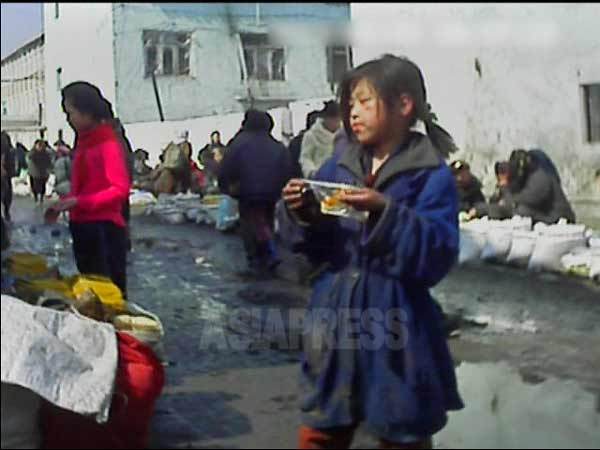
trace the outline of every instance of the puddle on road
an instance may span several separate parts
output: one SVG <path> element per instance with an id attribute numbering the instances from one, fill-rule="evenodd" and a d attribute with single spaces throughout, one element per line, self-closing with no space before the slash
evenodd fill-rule
<path id="1" fill-rule="evenodd" d="M 548 448 L 598 448 L 600 444 L 600 415 L 599 404 L 600 392 L 594 394 L 584 390 L 575 382 L 552 379 L 527 384 L 518 372 L 505 363 L 475 364 L 463 363 L 457 369 L 460 391 L 467 407 L 462 411 L 451 413 L 447 428 L 435 438 L 438 448 L 501 448 L 505 449 Z"/>

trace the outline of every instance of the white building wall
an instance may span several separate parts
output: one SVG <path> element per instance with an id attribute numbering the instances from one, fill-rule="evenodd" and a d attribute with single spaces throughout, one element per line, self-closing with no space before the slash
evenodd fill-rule
<path id="1" fill-rule="evenodd" d="M 600 82 L 600 6 L 595 4 L 364 4 L 352 4 L 352 15 L 356 65 L 387 52 L 407 55 L 420 66 L 425 76 L 429 99 L 442 124 L 453 134 L 462 150 L 456 157 L 463 157 L 470 161 L 478 174 L 483 176 L 489 191 L 494 181 L 492 165 L 494 161 L 506 158 L 515 147 L 540 147 L 546 150 L 558 164 L 570 195 L 594 191 L 593 174 L 600 165 L 600 144 L 585 144 L 583 130 L 583 112 L 580 89 L 581 83 Z M 475 57 L 479 60 L 482 71 L 481 78 L 475 70 Z"/>
<path id="2" fill-rule="evenodd" d="M 113 42 L 113 3 L 59 3 L 59 17 L 55 18 L 55 3 L 44 3 L 46 81 L 46 96 L 48 140 L 54 142 L 58 137 L 58 131 L 62 128 L 64 140 L 68 143 L 73 143 L 74 134 L 66 122 L 61 103 L 61 88 L 74 81 L 87 81 L 99 87 L 107 99 L 115 106 L 115 80 Z M 61 86 L 57 85 L 57 68 L 62 68 Z"/>
<path id="3" fill-rule="evenodd" d="M 14 143 L 19 142 L 30 148 L 36 139 L 40 138 L 40 128 L 44 126 L 45 122 L 43 102 L 45 102 L 44 87 L 44 66 L 43 41 L 41 40 L 31 47 L 30 42 L 2 61 L 1 72 L 1 77 L 3 81 L 1 85 L 1 107 L 0 112 L 2 120 L 2 129 L 9 133 Z M 41 127 L 40 122 L 39 106 L 41 102 L 42 106 Z"/>
<path id="4" fill-rule="evenodd" d="M 142 33 L 144 29 L 172 31 L 193 31 L 191 65 L 191 76 L 157 76 L 158 84 L 165 120 L 180 120 L 211 115 L 224 115 L 243 111 L 245 106 L 236 100 L 236 96 L 246 97 L 248 87 L 241 79 L 241 71 L 238 54 L 238 45 L 224 17 L 202 14 L 202 6 L 196 13 L 193 4 L 185 5 L 191 13 L 174 15 L 163 10 L 160 4 L 120 4 L 115 7 L 116 63 L 118 86 L 117 90 L 119 110 L 125 124 L 160 120 L 151 78 L 144 78 L 144 56 Z M 305 31 L 301 35 L 292 20 L 287 25 L 276 28 L 285 42 L 286 60 L 286 82 L 272 81 L 251 85 L 255 98 L 263 95 L 275 98 L 288 98 L 292 101 L 331 95 L 330 87 L 327 83 L 327 74 L 325 44 L 321 36 Z M 256 27 L 253 18 L 234 19 L 237 29 L 245 32 L 274 30 L 272 27 Z"/>

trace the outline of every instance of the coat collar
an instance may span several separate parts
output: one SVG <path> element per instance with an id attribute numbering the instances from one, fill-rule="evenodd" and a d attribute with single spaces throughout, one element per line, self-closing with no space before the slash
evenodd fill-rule
<path id="1" fill-rule="evenodd" d="M 379 189 L 396 176 L 407 171 L 439 167 L 442 161 L 442 158 L 427 136 L 419 132 L 411 131 L 408 139 L 388 160 L 382 167 L 374 187 L 375 189 Z M 360 180 L 364 180 L 368 174 L 368 157 L 369 159 L 368 151 L 364 150 L 360 144 L 351 141 L 349 146 L 342 154 L 338 164 L 348 169 Z"/>
<path id="2" fill-rule="evenodd" d="M 113 128 L 110 124 L 106 123 L 102 123 L 93 129 L 88 131 L 78 133 L 77 138 L 77 146 L 83 148 L 92 147 L 102 143 L 108 140 L 116 139 L 116 135 Z"/>

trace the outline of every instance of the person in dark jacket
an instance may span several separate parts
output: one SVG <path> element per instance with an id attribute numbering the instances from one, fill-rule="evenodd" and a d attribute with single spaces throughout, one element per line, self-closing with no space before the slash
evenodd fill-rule
<path id="1" fill-rule="evenodd" d="M 274 124 L 272 117 L 265 112 L 250 109 L 245 116 L 241 131 L 230 145 L 221 164 L 219 174 L 219 186 L 221 191 L 239 200 L 240 225 L 250 272 L 254 275 L 262 275 L 265 271 L 274 269 L 279 263 L 273 236 L 275 205 L 280 197 L 282 189 L 290 178 L 291 168 L 289 153 L 283 144 L 273 138 L 271 134 Z"/>
<path id="2" fill-rule="evenodd" d="M 316 122 L 320 115 L 320 111 L 315 110 L 308 113 L 306 119 L 306 128 L 290 141 L 288 148 L 290 152 L 291 159 L 293 167 L 293 177 L 298 178 L 304 177 L 300 161 L 303 139 L 305 134 Z"/>
<path id="3" fill-rule="evenodd" d="M 486 200 L 482 190 L 482 183 L 471 172 L 469 164 L 460 160 L 452 162 L 450 166 L 455 178 L 459 196 L 459 202 L 460 212 L 470 212 L 474 209 L 485 204 Z"/>
<path id="4" fill-rule="evenodd" d="M 37 140 L 34 145 L 34 147 L 29 154 L 29 159 L 28 163 L 30 180 L 31 187 L 35 202 L 39 202 L 43 204 L 46 193 L 46 185 L 49 178 L 50 172 L 53 166 L 53 161 L 48 149 L 47 143 L 43 140 Z"/>
<path id="5" fill-rule="evenodd" d="M 11 216 L 10 211 L 13 198 L 13 191 L 12 180 L 17 174 L 17 168 L 16 153 L 14 149 L 9 135 L 4 131 L 1 132 L 1 152 L 3 164 L 2 197 L 2 203 L 4 210 L 4 216 L 9 223 L 11 220 Z"/>
<path id="6" fill-rule="evenodd" d="M 541 222 L 548 224 L 555 224 L 563 217 L 570 223 L 576 223 L 576 216 L 562 188 L 559 177 L 555 171 L 548 168 L 547 163 L 537 158 L 535 154 L 523 149 L 517 149 L 512 152 L 509 160 L 511 175 L 511 184 L 510 191 L 512 195 L 514 207 L 514 214 L 532 218 L 534 223 Z"/>
<path id="7" fill-rule="evenodd" d="M 219 166 L 223 159 L 227 148 L 221 141 L 221 135 L 219 131 L 215 130 L 210 134 L 210 143 L 204 146 L 198 153 L 198 159 L 204 168 L 205 179 L 207 193 L 216 193 L 218 190 L 218 176 Z"/>
<path id="8" fill-rule="evenodd" d="M 496 188 L 493 195 L 489 199 L 488 203 L 480 203 L 469 212 L 469 219 L 487 216 L 491 219 L 496 220 L 512 219 L 514 209 L 512 195 L 510 191 L 510 165 L 508 161 L 503 161 L 495 163 L 495 172 L 497 180 Z"/>
<path id="9" fill-rule="evenodd" d="M 423 77 L 419 68 L 408 59 L 388 55 L 368 62 L 348 73 L 342 83 L 341 92 L 344 126 L 353 141 L 350 146 L 328 161 L 317 171 L 315 180 L 361 186 L 358 190 L 341 193 L 340 201 L 369 214 L 367 221 L 323 215 L 317 202 L 303 180 L 290 180 L 284 191 L 284 200 L 306 242 L 303 251 L 310 259 L 324 263 L 327 267 L 316 278 L 305 324 L 302 366 L 302 422 L 299 449 L 350 448 L 356 431 L 362 424 L 381 441 L 381 448 L 432 448 L 432 437 L 447 425 L 447 412 L 464 408 L 458 390 L 454 365 L 447 343 L 440 309 L 429 291 L 447 275 L 455 263 L 459 252 L 458 197 L 454 178 L 444 159 L 457 148 L 448 133 L 437 124 L 427 102 Z M 410 130 L 416 120 L 424 121 L 427 135 Z"/>

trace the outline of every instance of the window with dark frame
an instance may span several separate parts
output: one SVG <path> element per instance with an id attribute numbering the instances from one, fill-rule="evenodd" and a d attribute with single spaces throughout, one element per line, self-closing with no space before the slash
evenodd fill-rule
<path id="1" fill-rule="evenodd" d="M 584 108 L 585 132 L 586 143 L 595 143 L 600 142 L 600 83 L 591 84 L 583 85 Z"/>
<path id="2" fill-rule="evenodd" d="M 327 47 L 328 82 L 332 85 L 336 85 L 340 83 L 345 73 L 353 67 L 353 56 L 351 47 L 336 45 Z"/>
<path id="3" fill-rule="evenodd" d="M 244 56 L 244 62 L 248 79 L 252 80 L 271 81 L 285 81 L 286 77 L 285 68 L 285 51 L 283 47 L 275 45 L 269 42 L 268 34 L 245 33 L 247 34 L 241 34 L 241 38 Z M 242 80 L 244 79 L 242 70 Z"/>
<path id="4" fill-rule="evenodd" d="M 191 33 L 185 32 L 177 32 L 150 30 L 144 30 L 142 34 L 144 49 L 144 71 L 146 79 L 151 77 L 153 73 L 164 76 L 190 76 Z"/>

